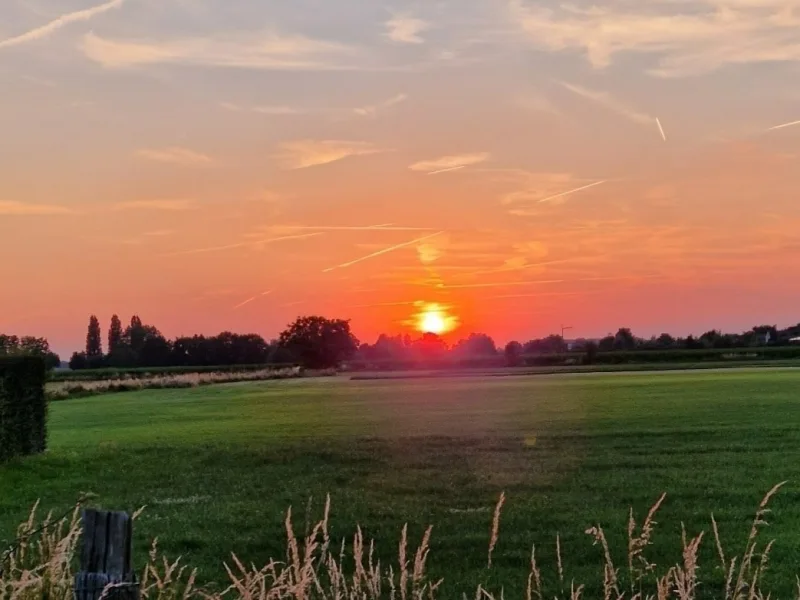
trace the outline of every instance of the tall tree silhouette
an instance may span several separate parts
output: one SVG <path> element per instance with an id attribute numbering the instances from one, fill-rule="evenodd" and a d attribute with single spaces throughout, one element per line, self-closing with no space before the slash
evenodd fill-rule
<path id="1" fill-rule="evenodd" d="M 102 349 L 101 328 L 97 316 L 91 315 L 89 322 L 86 341 L 86 355 L 90 358 L 102 357 Z"/>
<path id="2" fill-rule="evenodd" d="M 114 314 L 111 319 L 108 335 L 108 352 L 110 355 L 115 353 L 120 347 L 122 343 L 122 337 L 123 333 L 122 329 L 122 325 L 118 315 Z"/>
<path id="3" fill-rule="evenodd" d="M 128 343 L 133 351 L 138 354 L 141 350 L 145 340 L 146 334 L 142 321 L 138 315 L 131 316 L 130 326 L 126 332 L 128 338 Z"/>

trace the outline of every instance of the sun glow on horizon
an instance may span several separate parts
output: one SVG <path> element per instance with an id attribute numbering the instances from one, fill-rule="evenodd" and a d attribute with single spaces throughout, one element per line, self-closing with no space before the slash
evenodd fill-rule
<path id="1" fill-rule="evenodd" d="M 417 304 L 419 311 L 415 314 L 413 323 L 416 330 L 422 333 L 432 333 L 438 335 L 442 335 L 450 332 L 456 329 L 459 324 L 459 319 L 448 312 L 448 307 L 442 305 L 437 303 L 425 303 L 421 302 Z"/>

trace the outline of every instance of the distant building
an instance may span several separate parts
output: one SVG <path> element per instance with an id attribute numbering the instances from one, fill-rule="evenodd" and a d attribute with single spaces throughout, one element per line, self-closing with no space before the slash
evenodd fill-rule
<path id="1" fill-rule="evenodd" d="M 800 344 L 800 337 L 793 337 L 788 340 L 790 344 L 791 343 Z"/>

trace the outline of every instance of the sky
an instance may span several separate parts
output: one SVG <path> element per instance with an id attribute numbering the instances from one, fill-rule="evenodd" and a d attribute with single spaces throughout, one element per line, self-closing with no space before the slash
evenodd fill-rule
<path id="1" fill-rule="evenodd" d="M 109 0 L 3 0 L 0 14 L 0 332 L 48 337 L 55 350 L 67 354 L 83 345 L 90 313 L 107 323 L 114 312 L 126 321 L 134 312 L 169 335 L 252 331 L 270 338 L 301 313 L 350 318 L 358 338 L 372 342 L 379 333 L 406 333 L 425 303 L 438 303 L 459 325 L 453 336 L 486 331 L 499 342 L 543 336 L 571 325 L 570 336 L 599 337 L 626 325 L 639 335 L 700 333 L 713 327 L 737 332 L 762 323 L 786 325 L 800 321 L 800 122 L 800 0 L 611 0 L 602 3 L 519 0 Z"/>

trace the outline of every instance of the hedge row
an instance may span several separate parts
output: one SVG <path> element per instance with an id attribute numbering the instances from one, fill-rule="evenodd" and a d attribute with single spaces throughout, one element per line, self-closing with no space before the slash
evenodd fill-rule
<path id="1" fill-rule="evenodd" d="M 800 346 L 777 346 L 773 347 L 738 348 L 732 349 L 710 349 L 642 350 L 599 352 L 593 357 L 592 364 L 608 364 L 689 363 L 708 361 L 735 362 L 800 359 Z M 585 353 L 572 352 L 568 353 L 543 355 L 526 355 L 523 360 L 526 366 L 553 366 L 585 363 Z"/>
<path id="2" fill-rule="evenodd" d="M 179 366 L 155 367 L 90 369 L 71 371 L 56 371 L 51 373 L 50 381 L 96 381 L 125 378 L 134 379 L 146 378 L 157 375 L 169 375 L 216 372 L 232 373 L 258 371 L 269 369 L 279 370 L 295 366 L 294 364 L 273 364 L 203 366 Z"/>
<path id="3" fill-rule="evenodd" d="M 46 419 L 47 407 L 45 395 L 46 367 L 43 357 L 27 356 L 0 357 L 0 461 L 5 461 L 15 457 L 40 453 L 46 449 Z"/>

